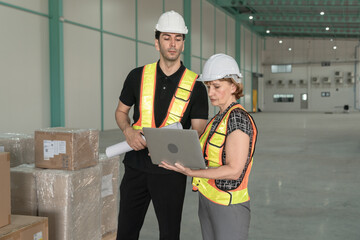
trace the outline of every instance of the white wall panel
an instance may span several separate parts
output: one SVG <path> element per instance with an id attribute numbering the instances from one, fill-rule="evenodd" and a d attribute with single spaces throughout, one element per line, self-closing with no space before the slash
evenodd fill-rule
<path id="1" fill-rule="evenodd" d="M 0 34 L 1 38 L 0 51 L 0 71 L 1 75 L 0 94 L 1 111 L 0 126 L 0 132 L 16 132 L 33 133 L 35 129 L 46 127 L 50 126 L 49 67 L 49 44 L 48 19 L 43 17 L 6 7 L 0 6 Z"/>
<path id="2" fill-rule="evenodd" d="M 251 67 L 251 56 L 252 52 L 251 45 L 251 35 L 252 33 L 246 28 L 244 28 L 244 32 L 245 47 L 244 51 L 245 57 L 245 69 L 250 71 Z"/>
<path id="3" fill-rule="evenodd" d="M 163 5 L 163 1 L 161 0 L 150 0 L 152 1 L 144 0 L 138 0 L 138 36 L 139 40 L 144 41 L 151 43 L 153 43 L 155 38 L 154 31 L 157 22 L 162 13 Z"/>
<path id="4" fill-rule="evenodd" d="M 64 24 L 64 74 L 65 108 L 65 124 L 67 127 L 86 128 L 95 128 L 100 129 L 101 125 L 101 117 L 100 66 L 100 35 L 97 31 L 90 30 L 69 24 Z"/>
<path id="5" fill-rule="evenodd" d="M 203 12 L 202 19 L 202 54 L 203 58 L 208 58 L 214 54 L 214 8 L 211 4 L 206 1 L 203 1 L 202 4 L 203 7 L 202 12 Z"/>
<path id="6" fill-rule="evenodd" d="M 108 31 L 135 39 L 135 33 L 136 27 L 135 23 L 136 19 L 135 12 L 135 1 L 131 0 L 104 0 L 103 3 L 103 26 L 104 30 Z"/>
<path id="7" fill-rule="evenodd" d="M 104 35 L 104 130 L 117 128 L 117 125 L 115 121 L 114 113 L 118 103 L 120 94 L 125 80 L 128 74 L 135 66 L 135 42 L 128 40 L 116 37 L 109 35 Z"/>
<path id="8" fill-rule="evenodd" d="M 17 6 L 28 9 L 38 12 L 46 14 L 48 14 L 48 0 L 25 0 L 27 1 L 21 0 L 2 0 L 2 2 L 9 3 L 9 4 Z"/>
<path id="9" fill-rule="evenodd" d="M 138 59 L 138 66 L 141 66 L 158 61 L 160 57 L 160 56 L 159 52 L 155 49 L 155 46 L 152 46 L 145 44 L 138 43 L 138 50 L 139 54 Z"/>
<path id="10" fill-rule="evenodd" d="M 191 70 L 199 75 L 201 74 L 201 60 L 198 58 L 193 57 L 191 58 L 192 66 Z"/>
<path id="11" fill-rule="evenodd" d="M 191 49 L 192 55 L 199 56 L 200 58 L 201 47 L 200 40 L 201 28 L 200 24 L 201 18 L 200 11 L 200 2 L 203 0 L 194 0 L 192 1 L 191 2 L 191 19 L 192 23 L 191 30 Z"/>
<path id="12" fill-rule="evenodd" d="M 236 25 L 234 19 L 228 16 L 227 19 L 227 54 L 235 58 L 236 53 L 235 48 L 236 50 L 235 44 L 239 44 L 241 43 L 236 43 L 235 38 L 235 29 Z"/>
<path id="13" fill-rule="evenodd" d="M 65 19 L 89 26 L 97 28 L 100 28 L 100 0 L 63 0 L 63 15 Z"/>
<path id="14" fill-rule="evenodd" d="M 166 0 L 164 0 L 165 4 L 165 12 L 168 11 L 173 10 L 177 12 L 183 16 L 183 1 Z"/>
<path id="15" fill-rule="evenodd" d="M 215 36 L 216 40 L 215 53 L 226 53 L 226 18 L 225 14 L 221 11 L 220 10 L 216 10 L 216 31 Z"/>

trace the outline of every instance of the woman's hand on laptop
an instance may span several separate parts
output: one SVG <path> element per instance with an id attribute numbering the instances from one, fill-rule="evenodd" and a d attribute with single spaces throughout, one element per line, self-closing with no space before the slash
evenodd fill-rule
<path id="1" fill-rule="evenodd" d="M 189 168 L 185 167 L 181 164 L 179 163 L 175 163 L 175 165 L 173 165 L 169 164 L 164 161 L 162 161 L 160 165 L 159 163 L 159 167 L 161 167 L 170 170 L 178 172 L 188 176 L 191 176 L 192 170 Z"/>

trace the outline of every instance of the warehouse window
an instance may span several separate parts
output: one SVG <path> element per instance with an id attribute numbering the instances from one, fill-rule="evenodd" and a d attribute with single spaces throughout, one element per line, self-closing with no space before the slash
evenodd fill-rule
<path id="1" fill-rule="evenodd" d="M 294 102 L 294 94 L 274 94 L 273 97 L 273 101 L 276 102 Z"/>
<path id="2" fill-rule="evenodd" d="M 290 73 L 292 70 L 292 65 L 271 65 L 271 69 L 272 73 Z"/>

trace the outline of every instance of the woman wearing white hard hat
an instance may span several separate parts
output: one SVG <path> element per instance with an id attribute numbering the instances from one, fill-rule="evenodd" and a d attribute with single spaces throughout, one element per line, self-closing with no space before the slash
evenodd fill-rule
<path id="1" fill-rule="evenodd" d="M 223 54 L 214 54 L 204 65 L 203 73 L 198 80 L 204 82 L 208 89 L 208 95 L 212 105 L 219 107 L 220 111 L 208 124 L 200 138 L 200 142 L 208 169 L 198 170 L 190 169 L 178 164 L 170 165 L 163 162 L 162 167 L 182 173 L 193 178 L 193 188 L 199 192 L 199 216 L 203 238 L 207 240 L 232 240 L 247 239 L 250 220 L 250 199 L 247 188 L 257 134 L 257 129 L 253 119 L 237 101 L 242 96 L 243 88 L 241 81 L 242 76 L 235 60 L 230 56 Z"/>

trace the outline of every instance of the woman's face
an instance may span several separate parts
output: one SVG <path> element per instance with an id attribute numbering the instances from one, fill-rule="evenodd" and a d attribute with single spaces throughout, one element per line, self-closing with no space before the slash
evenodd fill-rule
<path id="1" fill-rule="evenodd" d="M 236 91 L 236 87 L 234 84 L 227 81 L 221 80 L 213 80 L 215 81 L 206 82 L 206 84 L 208 91 L 208 95 L 212 105 L 220 107 L 220 110 L 225 110 L 227 106 L 231 104 L 234 101 L 236 101 L 235 96 L 232 94 Z"/>

